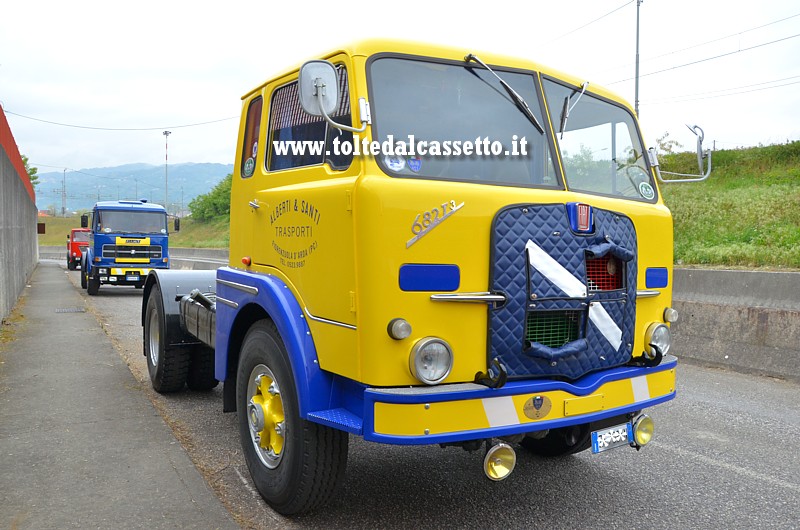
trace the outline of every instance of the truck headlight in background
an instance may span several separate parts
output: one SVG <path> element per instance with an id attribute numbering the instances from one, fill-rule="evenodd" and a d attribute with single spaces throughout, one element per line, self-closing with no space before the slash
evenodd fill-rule
<path id="1" fill-rule="evenodd" d="M 647 357 L 651 359 L 656 357 L 657 353 L 651 345 L 656 346 L 662 355 L 666 355 L 669 351 L 671 344 L 671 337 L 669 328 L 665 324 L 659 323 L 652 323 L 647 329 L 645 336 L 645 342 L 644 346 Z"/>
<path id="2" fill-rule="evenodd" d="M 409 365 L 411 373 L 420 381 L 428 385 L 436 385 L 443 381 L 449 374 L 451 370 L 453 361 L 453 354 L 450 345 L 444 340 L 434 337 L 426 337 L 416 342 L 411 351 L 409 359 Z"/>

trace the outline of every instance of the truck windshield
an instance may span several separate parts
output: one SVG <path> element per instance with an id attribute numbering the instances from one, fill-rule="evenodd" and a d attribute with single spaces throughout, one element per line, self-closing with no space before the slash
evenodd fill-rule
<path id="1" fill-rule="evenodd" d="M 161 212 L 104 210 L 98 212 L 99 216 L 98 223 L 98 230 L 107 233 L 132 233 L 155 234 L 167 234 L 167 225 L 166 214 Z"/>
<path id="2" fill-rule="evenodd" d="M 393 154 L 382 149 L 377 161 L 388 175 L 397 177 L 439 179 L 516 186 L 559 187 L 546 138 L 512 99 L 494 75 L 476 63 L 448 63 L 396 57 L 378 57 L 370 62 L 369 73 L 374 139 L 395 149 Z M 523 73 L 496 68 L 497 73 L 530 105 L 531 112 L 539 123 L 544 123 L 533 73 Z"/>
<path id="3" fill-rule="evenodd" d="M 88 242 L 89 240 L 89 232 L 87 231 L 75 231 L 77 232 L 73 232 L 73 237 L 72 241 L 75 242 Z"/>
<path id="4" fill-rule="evenodd" d="M 655 201 L 655 190 L 650 172 L 643 156 L 643 146 L 633 117 L 627 109 L 592 95 L 587 92 L 577 101 L 576 88 L 545 79 L 543 85 L 551 118 L 554 124 L 562 123 L 564 127 L 557 135 L 567 186 L 573 190 L 647 201 Z M 565 120 L 563 114 L 569 104 L 569 119 Z"/>

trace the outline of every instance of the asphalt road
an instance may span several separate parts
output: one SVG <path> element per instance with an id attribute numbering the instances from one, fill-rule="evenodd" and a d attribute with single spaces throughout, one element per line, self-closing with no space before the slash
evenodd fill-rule
<path id="1" fill-rule="evenodd" d="M 678 399 L 647 411 L 656 422 L 655 441 L 638 452 L 626 447 L 595 456 L 587 452 L 567 458 L 549 460 L 532 457 L 520 449 L 516 471 L 506 480 L 496 484 L 482 477 L 482 455 L 455 448 L 386 446 L 351 437 L 346 483 L 337 499 L 323 510 L 291 520 L 272 512 L 253 489 L 240 449 L 234 414 L 222 414 L 221 387 L 207 394 L 187 392 L 165 397 L 151 391 L 142 349 L 141 291 L 132 288 L 103 286 L 87 304 L 138 380 L 146 383 L 147 393 L 220 499 L 243 528 L 697 528 L 800 528 L 800 386 L 778 380 L 680 364 Z M 79 272 L 69 272 L 68 278 L 79 291 Z"/>

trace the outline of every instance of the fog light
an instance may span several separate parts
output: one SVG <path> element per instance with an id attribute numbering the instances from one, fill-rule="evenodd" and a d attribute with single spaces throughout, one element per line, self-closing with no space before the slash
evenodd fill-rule
<path id="1" fill-rule="evenodd" d="M 507 444 L 501 442 L 495 445 L 488 450 L 484 460 L 484 472 L 487 477 L 494 481 L 499 481 L 505 479 L 511 474 L 515 467 L 516 461 L 516 455 L 514 449 Z"/>
<path id="2" fill-rule="evenodd" d="M 411 351 L 409 359 L 409 365 L 412 375 L 425 384 L 432 385 L 438 384 L 448 376 L 452 368 L 453 356 L 451 348 L 444 340 L 433 337 L 426 337 L 416 342 Z"/>
<path id="3" fill-rule="evenodd" d="M 671 337 L 669 328 L 665 324 L 657 323 L 652 323 L 647 329 L 645 336 L 645 353 L 648 358 L 652 359 L 656 357 L 657 353 L 651 345 L 655 345 L 663 356 L 668 354 L 671 344 Z"/>
<path id="4" fill-rule="evenodd" d="M 654 433 L 654 422 L 648 415 L 644 414 L 637 418 L 633 424 L 633 433 L 636 446 L 640 447 L 644 446 L 650 442 Z"/>
<path id="5" fill-rule="evenodd" d="M 678 311 L 672 308 L 665 308 L 663 316 L 664 321 L 669 323 L 673 323 L 678 321 L 679 315 Z"/>
<path id="6" fill-rule="evenodd" d="M 395 318 L 390 321 L 388 327 L 388 333 L 390 337 L 396 340 L 400 340 L 410 337 L 412 330 L 411 325 L 405 320 L 401 318 Z"/>

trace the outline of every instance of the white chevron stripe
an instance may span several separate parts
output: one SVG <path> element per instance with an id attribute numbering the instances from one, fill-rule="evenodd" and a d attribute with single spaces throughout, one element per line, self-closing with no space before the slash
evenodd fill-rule
<path id="1" fill-rule="evenodd" d="M 614 352 L 618 350 L 622 342 L 622 334 L 621 330 L 610 316 L 603 306 L 597 302 L 592 302 L 589 307 L 589 317 L 591 321 L 609 342 L 614 349 Z"/>
<path id="2" fill-rule="evenodd" d="M 586 287 L 582 281 L 577 278 L 540 247 L 529 239 L 525 246 L 530 264 L 535 268 L 546 278 L 570 297 L 575 298 L 586 298 Z M 589 317 L 591 321 L 617 352 L 622 342 L 622 333 L 620 329 L 602 305 L 598 302 L 590 303 L 589 312 Z"/>
<path id="3" fill-rule="evenodd" d="M 581 298 L 586 297 L 586 286 L 540 247 L 529 239 L 525 247 L 528 252 L 530 264 L 551 282 L 558 287 L 570 297 L 577 298 Z"/>
<path id="4" fill-rule="evenodd" d="M 487 417 L 490 427 L 497 427 L 520 424 L 520 422 L 514 406 L 513 400 L 511 396 L 505 396 L 507 397 L 487 398 L 481 400 Z"/>
<path id="5" fill-rule="evenodd" d="M 631 379 L 632 388 L 634 397 L 634 402 L 639 402 L 644 401 L 650 399 L 650 394 L 648 382 L 646 376 L 640 376 Z"/>

